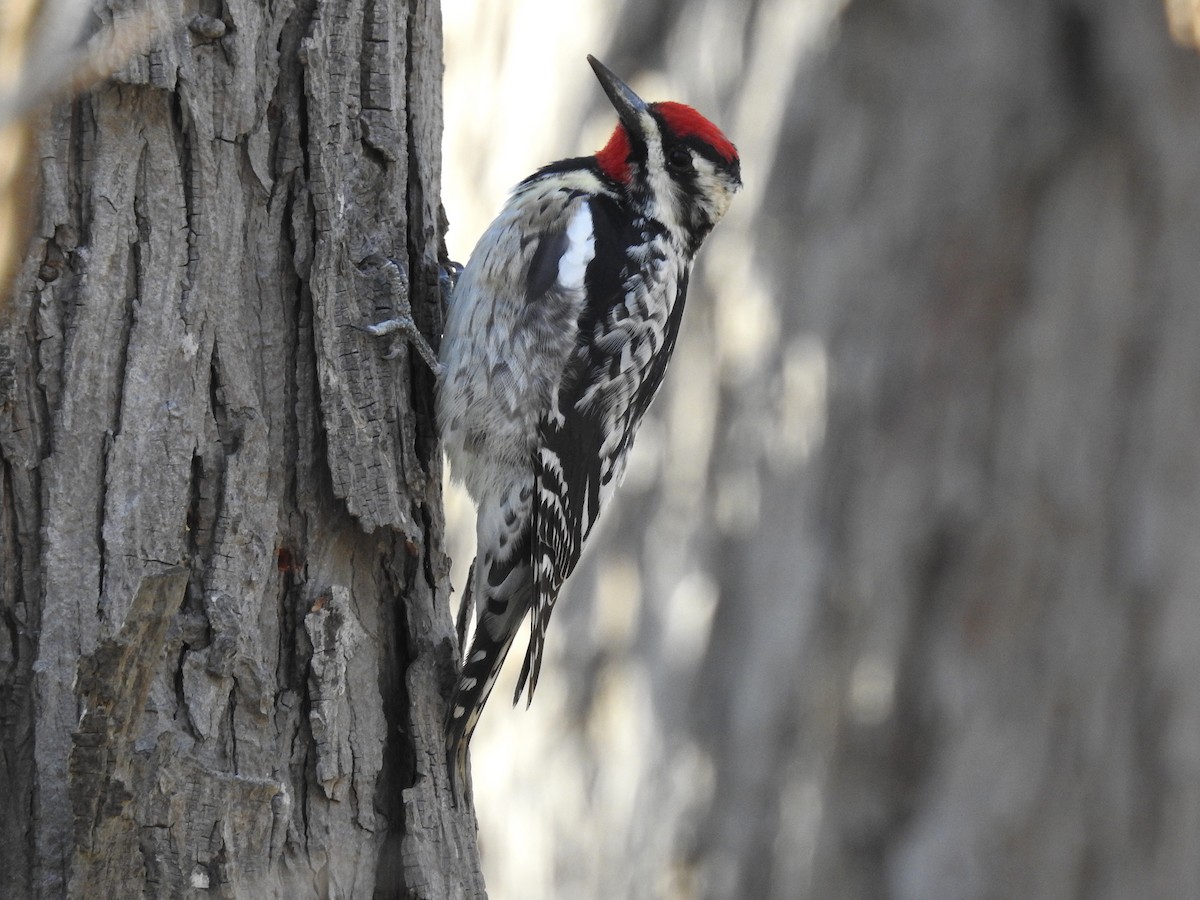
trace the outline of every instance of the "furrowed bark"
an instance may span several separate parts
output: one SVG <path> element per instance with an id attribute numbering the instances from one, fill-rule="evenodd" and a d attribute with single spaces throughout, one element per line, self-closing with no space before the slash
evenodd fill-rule
<path id="1" fill-rule="evenodd" d="M 0 798 L 0 895 L 41 897 L 107 895 L 266 897 L 483 897 L 472 811 L 448 794 L 441 749 L 444 697 L 455 667 L 441 501 L 441 464 L 431 412 L 433 376 L 414 354 L 384 360 L 385 347 L 353 327 L 386 316 L 398 299 L 361 265 L 371 253 L 396 260 L 408 275 L 407 298 L 423 331 L 435 342 L 441 326 L 440 239 L 441 22 L 436 2 L 204 4 L 184 15 L 109 82 L 49 112 L 38 140 L 43 193 L 8 320 L 0 329 Z"/>

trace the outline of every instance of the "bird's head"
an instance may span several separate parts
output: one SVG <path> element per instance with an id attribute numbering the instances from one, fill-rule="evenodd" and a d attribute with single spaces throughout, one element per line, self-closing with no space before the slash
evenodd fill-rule
<path id="1" fill-rule="evenodd" d="M 594 57 L 587 57 L 620 120 L 605 147 L 596 154 L 597 163 L 606 176 L 623 187 L 632 202 L 648 215 L 687 235 L 695 249 L 726 211 L 735 193 L 742 187 L 738 151 L 717 126 L 694 109 L 678 102 L 645 103 L 634 91 Z"/>

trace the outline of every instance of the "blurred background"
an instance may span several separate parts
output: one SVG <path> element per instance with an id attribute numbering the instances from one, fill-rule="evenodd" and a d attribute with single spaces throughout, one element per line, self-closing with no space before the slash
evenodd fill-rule
<path id="1" fill-rule="evenodd" d="M 674 363 L 640 436 L 627 481 L 557 609 L 537 701 L 529 711 L 505 708 L 521 654 L 516 652 L 474 741 L 474 777 L 488 887 L 492 898 L 1200 898 L 1200 69 L 1195 2 L 1106 0 L 669 0 L 661 3 L 446 0 L 445 193 L 451 254 L 463 261 L 514 183 L 547 161 L 599 148 L 615 120 L 583 57 L 592 51 L 649 99 L 681 99 L 710 115 L 740 147 L 746 188 L 701 254 Z M 470 501 L 451 498 L 458 587 L 472 552 Z"/>

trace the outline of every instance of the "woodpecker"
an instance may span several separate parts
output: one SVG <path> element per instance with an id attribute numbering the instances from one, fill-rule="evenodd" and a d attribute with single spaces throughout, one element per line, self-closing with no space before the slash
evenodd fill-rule
<path id="1" fill-rule="evenodd" d="M 675 102 L 646 103 L 598 60 L 587 57 L 619 120 L 606 145 L 594 155 L 550 163 L 517 185 L 500 214 L 481 237 L 453 291 L 441 349 L 437 417 L 453 478 L 463 482 L 477 507 L 477 549 L 459 615 L 460 648 L 472 604 L 477 610 L 476 627 L 450 707 L 445 731 L 450 779 L 465 785 L 468 743 L 520 624 L 529 615 L 530 637 L 514 698 L 531 701 L 538 682 L 546 631 L 559 591 L 576 566 L 587 537 L 621 481 L 638 425 L 659 387 L 675 345 L 694 256 L 741 186 L 738 150 L 715 125 L 691 107 Z"/>

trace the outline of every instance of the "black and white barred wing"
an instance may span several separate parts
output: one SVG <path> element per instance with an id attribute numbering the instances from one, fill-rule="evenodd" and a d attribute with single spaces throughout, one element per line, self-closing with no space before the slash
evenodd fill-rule
<path id="1" fill-rule="evenodd" d="M 527 685 L 531 701 L 541 667 L 544 638 L 559 591 L 576 566 L 586 540 L 602 511 L 621 481 L 637 428 L 660 383 L 674 346 L 686 291 L 687 273 L 645 267 L 644 261 L 627 257 L 624 248 L 647 245 L 618 232 L 612 223 L 620 220 L 603 197 L 591 201 L 594 224 L 595 256 L 587 272 L 588 302 L 579 322 L 578 343 L 555 401 L 539 426 L 541 442 L 534 455 L 535 483 L 533 522 L 533 592 L 530 642 L 514 700 Z"/>
<path id="2" fill-rule="evenodd" d="M 529 645 L 514 697 L 518 700 L 528 681 L 528 701 L 532 700 L 540 671 L 545 635 L 554 604 L 565 580 L 573 571 L 581 555 L 583 544 L 598 516 L 601 506 L 601 467 L 587 449 L 595 446 L 579 433 L 593 428 L 595 422 L 584 420 L 574 423 L 577 427 L 548 423 L 543 430 L 543 443 L 536 453 L 533 523 L 533 596 Z"/>

